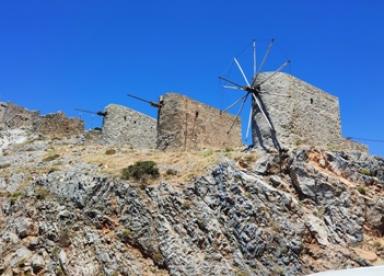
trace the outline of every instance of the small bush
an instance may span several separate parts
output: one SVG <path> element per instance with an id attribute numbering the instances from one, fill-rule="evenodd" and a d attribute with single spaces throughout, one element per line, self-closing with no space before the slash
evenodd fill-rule
<path id="1" fill-rule="evenodd" d="M 204 157 L 208 157 L 212 155 L 213 155 L 213 151 L 210 149 L 206 150 L 205 149 L 202 153 L 203 158 Z"/>
<path id="2" fill-rule="evenodd" d="M 364 175 L 371 176 L 372 174 L 370 170 L 366 168 L 361 168 L 359 171 L 359 173 Z"/>
<path id="3" fill-rule="evenodd" d="M 8 168 L 12 165 L 9 163 L 4 163 L 6 164 L 1 164 L 0 167 L 0 169 L 3 169 Z"/>
<path id="4" fill-rule="evenodd" d="M 107 155 L 112 155 L 116 154 L 116 150 L 114 149 L 107 149 L 105 153 Z"/>
<path id="5" fill-rule="evenodd" d="M 42 160 L 45 162 L 49 162 L 57 159 L 61 156 L 58 154 L 51 154 L 53 155 L 48 155 L 47 157 Z"/>
<path id="6" fill-rule="evenodd" d="M 49 195 L 49 191 L 46 188 L 42 187 L 36 187 L 35 190 L 35 194 L 37 199 L 41 200 L 45 200 L 48 195 Z"/>
<path id="7" fill-rule="evenodd" d="M 17 200 L 23 196 L 23 193 L 19 191 L 15 192 L 10 195 L 10 199 L 11 205 L 15 204 Z"/>
<path id="8" fill-rule="evenodd" d="M 173 176 L 177 175 L 178 171 L 177 173 L 177 170 L 173 169 L 167 169 L 166 171 L 166 175 L 169 176 Z"/>
<path id="9" fill-rule="evenodd" d="M 134 164 L 127 167 L 122 170 L 122 179 L 123 179 L 127 180 L 132 178 L 136 180 L 143 180 L 147 178 L 151 178 L 154 179 L 160 176 L 159 171 L 157 167 L 157 164 L 153 161 L 139 161 Z"/>
<path id="10" fill-rule="evenodd" d="M 132 236 L 131 230 L 129 229 L 124 229 L 121 234 L 122 238 L 124 241 L 128 241 Z"/>
<path id="11" fill-rule="evenodd" d="M 367 195 L 365 194 L 367 193 L 365 187 L 361 186 L 360 185 L 357 189 L 358 192 L 363 195 Z"/>
<path id="12" fill-rule="evenodd" d="M 225 150 L 225 152 L 231 152 L 234 150 L 232 148 L 226 147 Z"/>
<path id="13" fill-rule="evenodd" d="M 257 158 L 256 154 L 247 154 L 244 158 L 246 162 L 250 163 L 256 161 L 257 159 Z"/>

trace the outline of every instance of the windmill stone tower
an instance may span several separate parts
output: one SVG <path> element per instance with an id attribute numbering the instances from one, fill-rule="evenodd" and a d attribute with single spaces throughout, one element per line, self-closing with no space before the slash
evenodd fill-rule
<path id="1" fill-rule="evenodd" d="M 252 147 L 269 151 L 274 150 L 281 151 L 285 149 L 293 148 L 303 145 L 315 146 L 328 149 L 368 151 L 365 146 L 343 138 L 341 132 L 339 104 L 338 98 L 327 93 L 316 87 L 282 71 L 291 61 L 286 61 L 274 72 L 262 72 L 262 68 L 270 53 L 274 39 L 269 45 L 259 67 L 256 67 L 256 46 L 253 42 L 253 76 L 248 79 L 238 60 L 234 57 L 234 62 L 245 83 L 242 85 L 226 78 L 220 77 L 225 83 L 224 88 L 243 91 L 243 95 L 226 109 L 231 108 L 241 102 L 241 106 L 237 116 L 241 113 L 248 98 L 251 98 L 251 106 L 246 134 L 252 129 Z"/>

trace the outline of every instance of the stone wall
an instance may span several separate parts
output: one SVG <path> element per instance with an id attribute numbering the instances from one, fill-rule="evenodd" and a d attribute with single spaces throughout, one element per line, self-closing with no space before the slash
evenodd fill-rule
<path id="1" fill-rule="evenodd" d="M 30 111 L 22 107 L 15 105 L 11 103 L 0 103 L 0 124 L 1 128 L 6 129 L 24 128 L 27 129 L 34 129 L 34 127 L 39 118 L 39 113 L 34 111 Z"/>
<path id="2" fill-rule="evenodd" d="M 84 134 L 84 122 L 78 119 L 67 118 L 62 112 L 40 116 L 39 112 L 31 111 L 11 103 L 0 103 L 0 128 L 5 129 L 24 129 L 32 131 L 42 135 L 56 137 L 67 137 Z"/>
<path id="3" fill-rule="evenodd" d="M 105 107 L 105 115 L 103 124 L 102 135 L 103 139 L 106 143 L 118 145 L 129 145 L 133 148 L 147 148 L 151 149 L 156 147 L 156 119 L 153 118 L 144 114 L 120 105 L 112 104 Z"/>
<path id="4" fill-rule="evenodd" d="M 60 112 L 58 113 L 50 114 L 40 117 L 36 124 L 35 128 L 37 132 L 43 135 L 50 136 L 63 137 L 67 137 L 80 135 L 84 133 L 84 124 L 82 120 L 76 119 L 67 118 L 64 113 Z"/>
<path id="5" fill-rule="evenodd" d="M 167 93 L 161 97 L 161 105 L 158 116 L 158 133 L 157 144 L 158 148 L 163 150 L 168 149 L 197 150 L 207 148 L 234 148 L 242 146 L 241 135 L 241 127 L 240 120 L 229 114 L 176 93 Z M 230 131 L 230 127 L 234 121 L 235 123 Z"/>
<path id="6" fill-rule="evenodd" d="M 261 86 L 262 91 L 261 98 L 264 103 L 275 128 L 279 142 L 285 147 L 292 148 L 302 145 L 311 145 L 323 148 L 337 148 L 351 150 L 355 149 L 362 150 L 365 148 L 344 141 L 341 131 L 339 104 L 338 98 L 327 93 L 299 79 L 284 73 L 278 73 L 275 77 Z M 255 112 L 255 120 L 253 129 L 254 135 L 254 143 L 256 147 L 264 146 L 267 148 L 272 148 L 271 134 L 265 120 L 259 112 Z M 264 73 L 260 75 L 260 80 L 267 78 L 272 73 Z"/>

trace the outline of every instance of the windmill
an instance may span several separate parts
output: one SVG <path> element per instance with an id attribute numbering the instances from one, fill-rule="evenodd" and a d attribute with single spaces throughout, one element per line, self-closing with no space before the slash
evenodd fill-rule
<path id="1" fill-rule="evenodd" d="M 269 44 L 259 66 L 257 66 L 256 47 L 256 43 L 254 40 L 252 44 L 253 56 L 253 72 L 252 77 L 249 81 L 239 61 L 236 57 L 233 60 L 243 79 L 244 79 L 245 85 L 240 84 L 227 78 L 220 76 L 219 79 L 225 82 L 224 88 L 229 89 L 242 91 L 245 93 L 234 102 L 222 111 L 226 111 L 240 104 L 240 108 L 228 132 L 231 130 L 235 123 L 235 121 L 240 115 L 249 97 L 251 98 L 251 105 L 246 132 L 246 139 L 248 138 L 251 127 L 253 128 L 257 128 L 256 116 L 259 112 L 262 118 L 268 126 L 270 136 L 271 136 L 274 147 L 280 152 L 283 151 L 277 137 L 276 132 L 265 105 L 262 98 L 262 94 L 269 93 L 269 92 L 263 90 L 262 85 L 267 83 L 272 79 L 280 72 L 290 64 L 290 60 L 286 61 L 277 68 L 276 70 L 266 77 L 261 78 L 260 75 L 264 66 L 267 61 L 274 43 L 274 39 L 272 39 Z M 252 133 L 252 138 L 253 144 L 251 148 L 260 137 L 254 137 L 258 131 L 255 129 Z M 260 145 L 265 148 L 263 144 Z"/>
<path id="2" fill-rule="evenodd" d="M 75 108 L 75 111 L 77 111 L 81 113 L 85 113 L 93 115 L 102 116 L 100 117 L 105 117 L 107 115 L 106 112 L 100 111 L 91 111 L 84 109 L 79 108 Z"/>

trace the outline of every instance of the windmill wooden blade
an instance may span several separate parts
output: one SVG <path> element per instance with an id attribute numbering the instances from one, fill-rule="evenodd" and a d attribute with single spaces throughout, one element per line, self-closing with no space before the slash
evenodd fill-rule
<path id="1" fill-rule="evenodd" d="M 249 86 L 250 86 L 250 84 L 240 64 L 236 58 L 234 58 L 234 60 L 241 74 L 244 79 L 246 84 Z"/>
<path id="2" fill-rule="evenodd" d="M 90 111 L 85 109 L 75 108 L 76 111 L 89 114 L 93 115 L 102 116 L 106 116 L 106 113 L 101 111 L 93 112 L 95 111 Z"/>
<path id="3" fill-rule="evenodd" d="M 287 61 L 283 63 L 280 67 L 277 68 L 277 70 L 264 80 L 261 82 L 257 84 L 260 85 L 261 85 L 265 83 L 271 79 L 279 73 L 287 66 L 290 64 L 290 60 L 287 60 Z"/>
<path id="4" fill-rule="evenodd" d="M 236 122 L 236 121 L 241 113 L 243 109 L 246 102 L 247 98 L 249 94 L 248 92 L 245 96 L 245 97 L 240 108 L 233 121 L 227 133 L 230 133 L 232 129 Z"/>
<path id="5" fill-rule="evenodd" d="M 256 50 L 256 41 L 253 41 L 253 79 L 256 76 L 257 68 Z"/>
<path id="6" fill-rule="evenodd" d="M 267 122 L 269 127 L 272 132 L 274 132 L 274 129 L 271 122 L 270 121 L 264 110 L 262 105 L 261 104 L 260 100 L 256 96 L 253 92 L 252 94 L 253 98 L 254 98 L 255 102 L 259 109 L 262 114 Z"/>
<path id="7" fill-rule="evenodd" d="M 272 39 L 269 44 L 266 51 L 265 55 L 264 55 L 260 65 L 254 76 L 252 83 L 252 88 L 255 85 L 258 74 L 260 73 L 268 58 L 272 48 L 273 44 L 275 40 L 273 39 Z"/>
<path id="8" fill-rule="evenodd" d="M 247 97 L 249 93 L 245 93 L 247 94 L 239 98 L 234 102 L 226 108 L 223 110 L 221 111 L 224 112 L 230 109 L 240 102 L 242 100 Z"/>
<path id="9" fill-rule="evenodd" d="M 244 88 L 243 87 L 243 86 L 226 78 L 221 76 L 217 77 L 221 80 L 228 82 L 228 83 L 233 85 L 239 88 L 240 89 Z"/>
<path id="10" fill-rule="evenodd" d="M 237 86 L 224 85 L 223 87 L 227 89 L 238 90 L 244 90 L 244 89 L 236 87 Z"/>
<path id="11" fill-rule="evenodd" d="M 247 140 L 249 136 L 249 132 L 251 127 L 252 122 L 253 110 L 253 99 L 252 102 L 251 107 L 249 115 L 247 128 L 246 131 L 246 138 Z"/>

